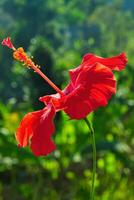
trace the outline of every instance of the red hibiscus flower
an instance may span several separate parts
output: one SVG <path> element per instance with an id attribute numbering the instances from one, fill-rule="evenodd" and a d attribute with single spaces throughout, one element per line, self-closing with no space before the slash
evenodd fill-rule
<path id="1" fill-rule="evenodd" d="M 45 76 L 27 56 L 23 50 L 25 57 L 22 61 L 22 56 L 21 51 L 14 49 L 15 59 L 19 60 L 23 62 L 29 66 L 42 76 L 58 93 L 51 95 L 40 97 L 40 101 L 44 102 L 45 108 L 39 111 L 28 113 L 22 120 L 16 133 L 16 138 L 20 147 L 24 147 L 30 144 L 31 149 L 34 155 L 38 156 L 42 155 L 46 155 L 52 152 L 56 148 L 55 145 L 51 139 L 55 129 L 54 127 L 53 120 L 56 112 L 63 110 L 69 115 L 71 119 L 83 119 L 91 112 L 102 106 L 106 106 L 108 102 L 112 95 L 116 93 L 116 81 L 112 72 L 113 69 L 119 71 L 124 68 L 127 62 L 126 56 L 124 52 L 117 56 L 109 58 L 104 58 L 91 54 L 86 54 L 83 58 L 82 63 L 76 68 L 69 71 L 70 78 L 70 82 L 65 89 L 61 91 L 57 86 L 56 86 Z"/>

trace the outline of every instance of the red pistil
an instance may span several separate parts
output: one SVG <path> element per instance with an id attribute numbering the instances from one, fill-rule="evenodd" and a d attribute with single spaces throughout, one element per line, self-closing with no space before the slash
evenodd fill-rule
<path id="1" fill-rule="evenodd" d="M 2 44 L 4 46 L 6 46 L 14 50 L 15 50 L 15 48 L 12 43 L 10 37 L 6 37 L 8 38 L 3 39 Z"/>
<path id="2" fill-rule="evenodd" d="M 24 63 L 24 65 L 32 69 L 40 75 L 54 90 L 60 94 L 63 95 L 63 93 L 49 78 L 44 74 L 42 72 L 39 68 L 39 66 L 34 63 L 31 58 L 28 57 L 26 53 L 22 47 L 20 47 L 17 49 L 14 47 L 11 41 L 10 37 L 7 38 L 2 41 L 2 45 L 6 46 L 10 48 L 14 51 L 13 54 L 14 59 L 15 59 L 23 63 Z"/>

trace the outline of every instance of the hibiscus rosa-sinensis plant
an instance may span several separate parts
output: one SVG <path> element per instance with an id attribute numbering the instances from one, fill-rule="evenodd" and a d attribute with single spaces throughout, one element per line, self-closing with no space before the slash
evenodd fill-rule
<path id="1" fill-rule="evenodd" d="M 91 53 L 86 54 L 83 58 L 81 64 L 77 67 L 73 69 L 69 70 L 69 74 L 70 80 L 68 85 L 62 90 L 57 87 L 45 74 L 43 74 L 39 68 L 26 53 L 22 47 L 16 49 L 13 45 L 11 41 L 10 36 L 2 41 L 2 45 L 6 46 L 13 50 L 13 58 L 23 63 L 27 67 L 32 69 L 42 77 L 56 92 L 55 94 L 47 95 L 39 98 L 40 101 L 44 103 L 44 108 L 40 110 L 26 114 L 22 120 L 16 132 L 16 139 L 18 143 L 19 147 L 25 147 L 29 145 L 34 155 L 37 156 L 47 155 L 54 151 L 56 147 L 52 139 L 52 136 L 55 131 L 55 127 L 53 121 L 56 113 L 62 110 L 72 119 L 81 120 L 79 119 L 84 119 L 89 128 L 91 134 L 93 151 L 93 168 L 92 185 L 91 189 L 90 198 L 92 200 L 94 199 L 94 188 L 96 165 L 96 150 L 94 130 L 91 123 L 87 118 L 87 115 L 103 105 L 103 107 L 108 104 L 108 100 L 116 93 L 116 81 L 112 71 L 114 70 L 119 71 L 123 70 L 125 68 L 127 61 L 126 55 L 124 52 L 116 56 L 108 58 L 99 57 Z"/>

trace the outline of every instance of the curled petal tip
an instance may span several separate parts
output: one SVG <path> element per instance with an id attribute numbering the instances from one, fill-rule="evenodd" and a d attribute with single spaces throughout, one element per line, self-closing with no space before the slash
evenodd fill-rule
<path id="1" fill-rule="evenodd" d="M 90 53 L 86 54 L 83 58 L 82 63 L 84 65 L 92 65 L 98 62 L 99 63 L 103 64 L 104 65 L 112 70 L 120 71 L 124 69 L 126 65 L 128 60 L 127 59 L 126 54 L 127 53 L 123 52 L 122 53 L 116 56 L 111 57 L 107 58 L 102 57 L 94 55 L 95 54 Z"/>
<path id="2" fill-rule="evenodd" d="M 4 39 L 3 40 L 1 44 L 4 46 L 7 46 L 8 48 L 15 49 L 11 41 L 11 39 L 12 38 L 8 37 Z"/>
<path id="3" fill-rule="evenodd" d="M 126 52 L 122 52 L 120 55 L 120 57 L 122 60 L 122 61 L 124 64 L 125 66 L 128 62 L 128 58 L 127 60 Z"/>

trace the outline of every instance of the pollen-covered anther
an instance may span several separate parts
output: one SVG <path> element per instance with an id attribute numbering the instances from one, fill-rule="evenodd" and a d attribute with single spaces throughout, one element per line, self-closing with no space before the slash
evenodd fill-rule
<path id="1" fill-rule="evenodd" d="M 14 51 L 13 54 L 14 59 L 19 60 L 17 61 L 23 62 L 25 66 L 29 67 L 33 67 L 31 66 L 35 65 L 33 61 L 32 62 L 31 58 L 28 57 L 26 53 L 22 47 L 20 47 Z"/>
<path id="2" fill-rule="evenodd" d="M 40 65 L 36 65 L 36 67 L 40 69 L 42 67 Z"/>

